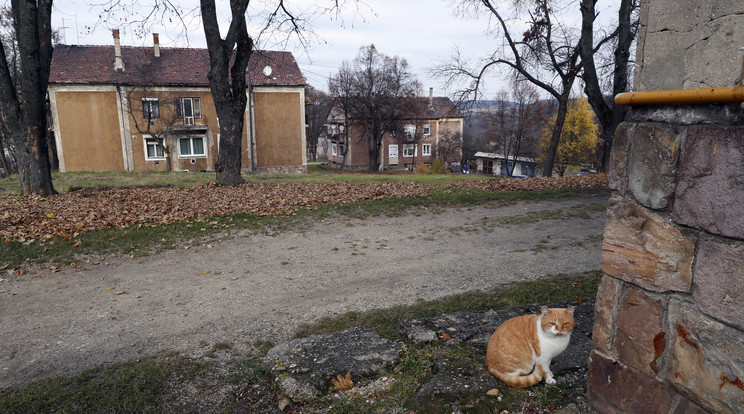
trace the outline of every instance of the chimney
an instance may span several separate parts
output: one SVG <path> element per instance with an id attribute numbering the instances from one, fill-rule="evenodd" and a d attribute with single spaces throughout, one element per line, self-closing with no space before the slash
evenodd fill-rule
<path id="1" fill-rule="evenodd" d="M 433 107 L 433 87 L 430 87 L 429 94 L 429 108 L 432 109 Z"/>
<path id="2" fill-rule="evenodd" d="M 120 38 L 118 29 L 113 29 L 114 46 L 115 54 L 115 59 L 114 66 L 115 70 L 123 71 L 123 65 L 121 53 Z"/>
<path id="3" fill-rule="evenodd" d="M 160 57 L 159 35 L 158 33 L 157 33 L 153 33 L 153 42 L 154 56 L 156 57 Z"/>

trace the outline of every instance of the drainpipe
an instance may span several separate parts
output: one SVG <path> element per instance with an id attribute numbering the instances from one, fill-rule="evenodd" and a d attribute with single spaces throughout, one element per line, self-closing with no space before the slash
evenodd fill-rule
<path id="1" fill-rule="evenodd" d="M 255 172 L 257 167 L 255 133 L 255 116 L 254 109 L 253 90 L 254 88 L 251 81 L 250 72 L 250 66 L 246 71 L 248 100 L 247 104 L 249 113 L 248 114 L 249 121 L 248 136 L 248 144 L 250 148 L 251 162 L 250 172 Z"/>
<path id="2" fill-rule="evenodd" d="M 696 104 L 715 103 L 738 102 L 744 102 L 744 86 L 737 86 L 735 87 L 727 87 L 673 90 L 652 91 L 644 92 L 630 92 L 618 94 L 614 100 L 615 104 L 620 105 L 650 105 L 673 104 Z"/>

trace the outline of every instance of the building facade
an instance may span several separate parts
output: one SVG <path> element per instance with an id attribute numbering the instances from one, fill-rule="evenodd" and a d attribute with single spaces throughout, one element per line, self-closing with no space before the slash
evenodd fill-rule
<path id="1" fill-rule="evenodd" d="M 463 115 L 447 97 L 433 97 L 430 92 L 429 98 L 415 98 L 411 105 L 423 110 L 413 110 L 403 107 L 400 114 L 395 120 L 388 123 L 383 134 L 379 157 L 381 169 L 413 169 L 418 164 L 430 164 L 438 158 L 447 163 L 460 163 L 462 148 Z M 367 126 L 361 117 L 354 114 L 355 111 L 344 111 L 343 106 L 338 102 L 332 109 L 329 115 L 327 136 L 329 141 L 328 159 L 330 164 L 352 170 L 367 170 L 370 163 L 370 153 Z"/>
<path id="2" fill-rule="evenodd" d="M 217 160 L 220 135 L 219 122 L 208 82 L 209 58 L 207 49 L 161 48 L 155 34 L 153 47 L 121 47 L 116 29 L 113 46 L 56 45 L 51 66 L 49 88 L 50 105 L 61 171 L 213 171 Z M 258 51 L 253 51 L 248 72 L 249 88 L 242 145 L 242 164 L 244 171 L 306 172 L 304 93 L 304 78 L 291 53 L 280 51 Z"/>

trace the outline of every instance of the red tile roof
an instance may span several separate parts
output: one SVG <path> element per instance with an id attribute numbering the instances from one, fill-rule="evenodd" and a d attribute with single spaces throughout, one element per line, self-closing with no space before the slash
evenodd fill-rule
<path id="1" fill-rule="evenodd" d="M 402 119 L 416 119 L 420 120 L 429 119 L 458 118 L 464 118 L 464 116 L 457 106 L 447 97 L 432 97 L 431 102 L 429 97 L 416 97 L 415 100 L 404 100 L 397 112 Z M 354 120 L 363 116 L 361 112 L 364 106 L 364 101 L 352 97 L 348 116 Z M 342 104 L 341 99 L 338 104 Z"/>
<path id="2" fill-rule="evenodd" d="M 114 70 L 114 46 L 97 46 L 55 45 L 50 72 L 50 83 L 77 84 L 103 84 L 136 85 L 147 84 L 169 86 L 208 86 L 209 58 L 207 49 L 168 48 L 160 47 L 160 57 L 154 57 L 153 47 L 121 47 L 124 71 Z M 272 85 L 283 86 L 300 86 L 305 84 L 305 80 L 291 52 L 255 50 L 252 55 L 249 65 L 251 84 L 258 86 Z M 266 65 L 272 68 L 271 75 L 267 77 L 263 72 Z"/>

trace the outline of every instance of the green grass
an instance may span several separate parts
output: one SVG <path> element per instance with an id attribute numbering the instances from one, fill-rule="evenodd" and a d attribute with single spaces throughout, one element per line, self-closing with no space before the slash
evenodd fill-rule
<path id="1" fill-rule="evenodd" d="M 118 363 L 108 367 L 92 369 L 72 377 L 54 377 L 34 382 L 16 391 L 9 389 L 0 391 L 0 413 L 27 413 L 50 412 L 89 413 L 116 412 L 159 412 L 160 399 L 167 390 L 169 380 L 176 377 L 182 380 L 195 378 L 201 370 L 209 368 L 203 363 L 190 361 L 173 355 L 160 354 L 130 362 Z"/>
<path id="2" fill-rule="evenodd" d="M 397 331 L 400 322 L 407 319 L 429 317 L 452 312 L 475 312 L 490 309 L 501 309 L 533 303 L 548 303 L 573 302 L 579 299 L 593 298 L 596 294 L 597 287 L 601 277 L 601 272 L 595 271 L 574 275 L 560 275 L 548 279 L 510 284 L 489 292 L 472 292 L 460 294 L 434 301 L 430 301 L 408 306 L 403 305 L 366 312 L 348 312 L 339 316 L 322 318 L 317 323 L 301 326 L 295 334 L 296 338 L 339 331 L 356 326 L 364 326 L 373 330 L 383 337 L 392 340 L 402 340 Z"/>
<path id="3" fill-rule="evenodd" d="M 74 191 L 86 188 L 109 188 L 147 186 L 155 187 L 170 186 L 185 187 L 215 182 L 215 173 L 211 172 L 70 172 L 62 173 L 57 172 L 52 173 L 53 185 L 58 192 L 65 192 Z M 414 182 L 422 184 L 441 185 L 459 181 L 484 179 L 493 177 L 474 175 L 433 174 L 420 174 L 404 173 L 398 174 L 376 173 L 339 173 L 330 167 L 319 165 L 309 165 L 308 171 L 325 171 L 329 173 L 291 174 L 251 173 L 242 175 L 246 181 L 267 182 L 335 182 L 346 181 L 363 183 L 368 182 Z M 19 194 L 19 183 L 17 174 L 0 180 L 0 194 Z"/>
<path id="4" fill-rule="evenodd" d="M 185 187 L 203 184 L 215 181 L 215 173 L 187 172 L 72 172 L 62 173 L 56 172 L 52 174 L 53 185 L 58 192 L 67 192 L 87 188 L 104 188 L 150 186 L 172 186 Z M 19 189 L 18 175 L 14 175 L 0 180 L 0 194 L 19 194 Z"/>

